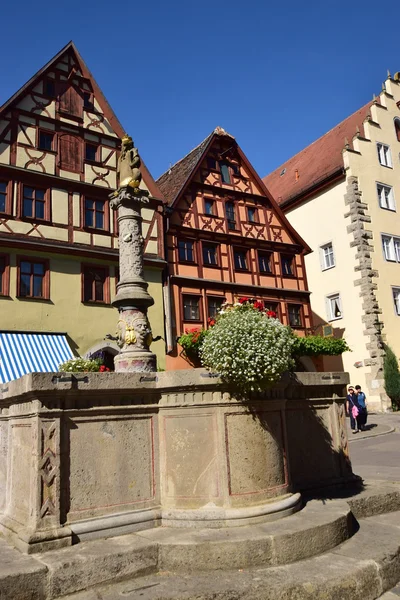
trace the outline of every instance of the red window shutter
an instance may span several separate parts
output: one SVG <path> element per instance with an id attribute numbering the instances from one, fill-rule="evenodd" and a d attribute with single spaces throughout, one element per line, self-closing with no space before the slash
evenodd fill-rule
<path id="1" fill-rule="evenodd" d="M 58 94 L 59 100 L 59 110 L 68 114 L 72 116 L 82 117 L 83 113 L 83 97 L 80 91 L 71 84 L 72 83 L 62 82 L 60 85 Z"/>
<path id="2" fill-rule="evenodd" d="M 64 134 L 59 137 L 59 164 L 60 168 L 69 171 L 78 172 L 82 172 L 82 140 L 79 138 L 69 134 Z"/>

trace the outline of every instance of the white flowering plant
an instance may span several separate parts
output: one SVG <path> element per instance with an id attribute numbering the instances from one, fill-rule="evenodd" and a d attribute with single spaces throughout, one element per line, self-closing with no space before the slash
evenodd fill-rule
<path id="1" fill-rule="evenodd" d="M 293 367 L 292 352 L 294 341 L 292 330 L 280 322 L 272 311 L 266 311 L 263 302 L 247 298 L 241 298 L 233 305 L 227 304 L 223 305 L 203 342 L 199 351 L 202 364 L 207 368 L 219 373 L 224 380 L 235 385 L 243 391 L 257 391 L 277 381 L 283 372 Z"/>
<path id="2" fill-rule="evenodd" d="M 58 370 L 61 372 L 102 372 L 109 371 L 111 370 L 103 365 L 103 360 L 100 358 L 91 359 L 91 358 L 86 359 L 79 357 L 78 358 L 70 359 L 59 365 Z"/>

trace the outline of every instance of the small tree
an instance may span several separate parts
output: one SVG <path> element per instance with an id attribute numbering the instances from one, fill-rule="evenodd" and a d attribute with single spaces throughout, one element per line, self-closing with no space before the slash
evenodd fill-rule
<path id="1" fill-rule="evenodd" d="M 392 349 L 389 346 L 385 346 L 384 371 L 384 379 L 386 392 L 390 398 L 394 407 L 399 410 L 400 404 L 400 374 L 398 360 Z"/>

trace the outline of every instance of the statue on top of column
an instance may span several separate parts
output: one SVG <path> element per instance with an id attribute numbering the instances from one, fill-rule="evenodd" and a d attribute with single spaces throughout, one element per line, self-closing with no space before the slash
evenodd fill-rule
<path id="1" fill-rule="evenodd" d="M 132 194 L 139 194 L 139 187 L 142 179 L 142 175 L 140 169 L 141 163 L 139 154 L 137 148 L 134 147 L 134 143 L 132 139 L 129 135 L 125 134 L 121 141 L 122 142 L 120 155 L 118 160 L 117 173 L 119 180 L 119 188 L 111 195 L 112 203 L 117 204 L 116 200 L 120 194 L 121 190 L 127 188 Z M 145 194 L 144 190 L 140 190 L 141 192 Z"/>

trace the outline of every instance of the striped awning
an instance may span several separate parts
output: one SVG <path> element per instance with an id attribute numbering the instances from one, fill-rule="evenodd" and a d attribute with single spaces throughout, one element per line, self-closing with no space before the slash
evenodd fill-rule
<path id="1" fill-rule="evenodd" d="M 58 370 L 58 365 L 74 356 L 64 334 L 55 334 L 17 333 L 0 333 L 0 383 L 5 383 L 17 379 L 26 374 L 34 372 L 54 372 Z"/>

